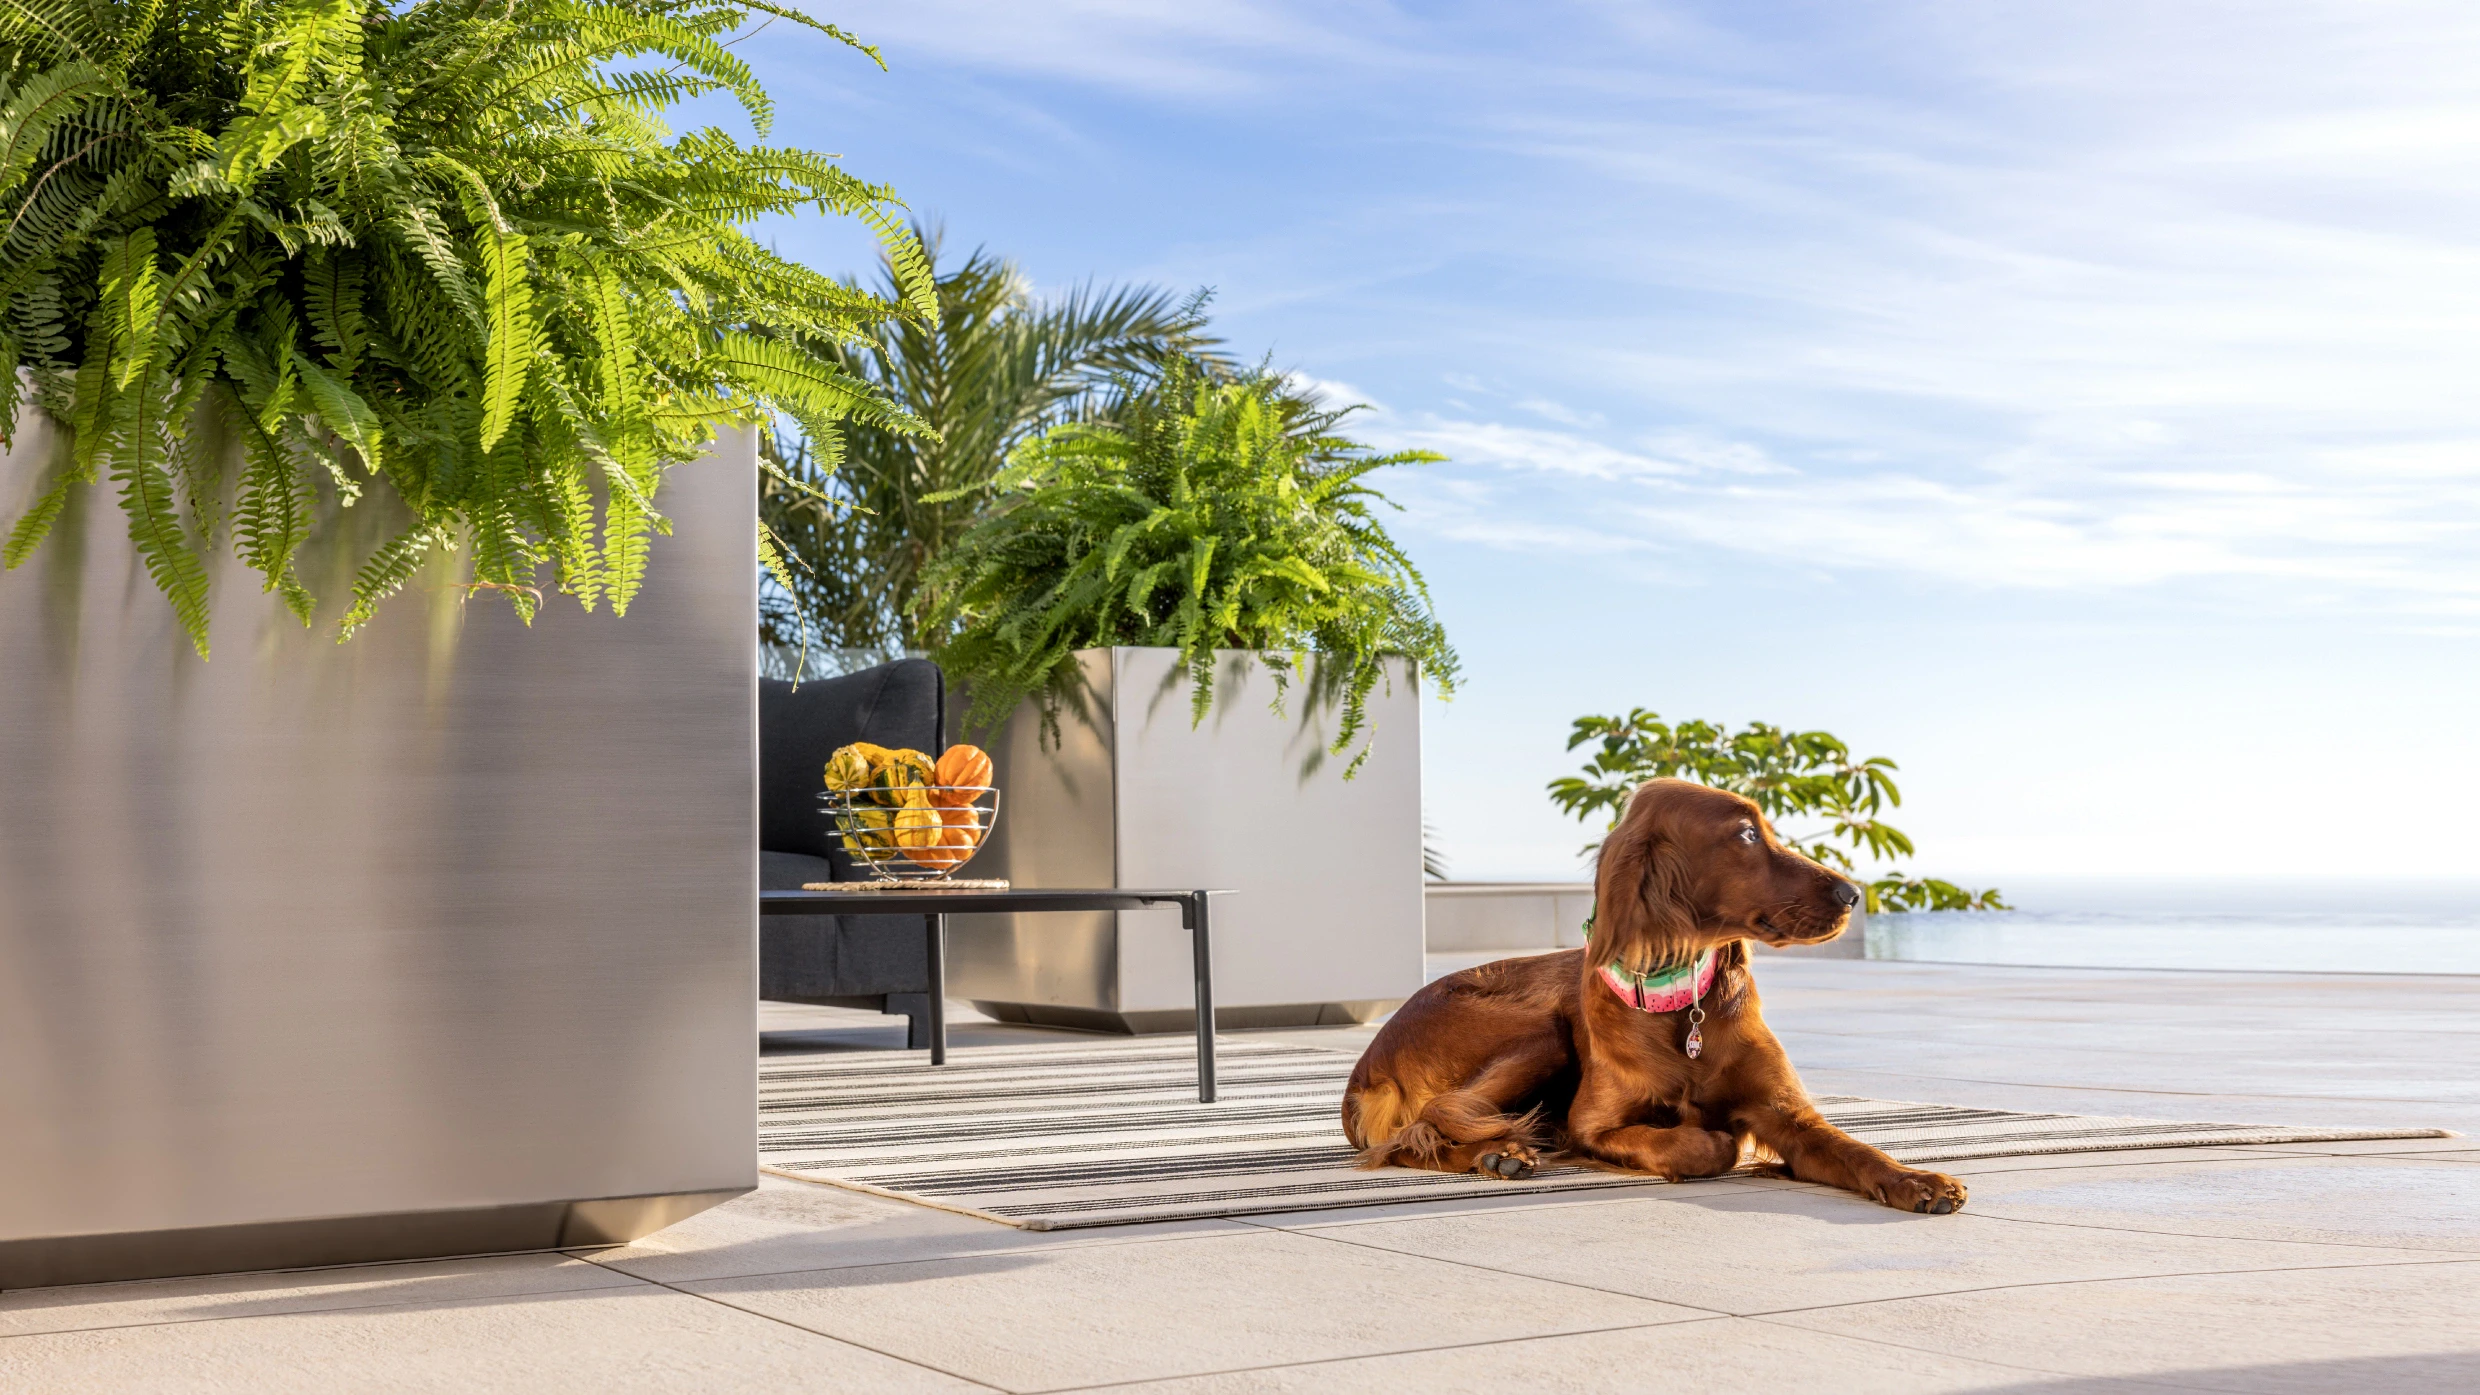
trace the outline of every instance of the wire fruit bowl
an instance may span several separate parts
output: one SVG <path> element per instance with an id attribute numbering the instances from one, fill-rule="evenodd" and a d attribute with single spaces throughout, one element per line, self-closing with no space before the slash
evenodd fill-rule
<path id="1" fill-rule="evenodd" d="M 984 844 L 998 816 L 999 791 L 993 786 L 934 785 L 888 785 L 821 793 L 820 801 L 835 830 L 841 847 L 878 882 L 944 880 L 968 863 Z"/>

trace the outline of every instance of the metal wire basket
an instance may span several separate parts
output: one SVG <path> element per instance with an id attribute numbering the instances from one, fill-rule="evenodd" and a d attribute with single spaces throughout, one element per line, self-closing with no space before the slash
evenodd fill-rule
<path id="1" fill-rule="evenodd" d="M 999 791 L 992 786 L 903 785 L 821 793 L 821 806 L 833 825 L 842 848 L 878 882 L 945 880 L 970 861 L 985 843 L 998 815 Z"/>

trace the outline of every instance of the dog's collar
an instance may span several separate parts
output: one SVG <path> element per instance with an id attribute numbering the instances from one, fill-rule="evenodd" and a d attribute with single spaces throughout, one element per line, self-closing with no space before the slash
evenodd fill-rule
<path id="1" fill-rule="evenodd" d="M 1597 974 L 1623 1002 L 1649 1014 L 1665 1014 L 1688 1008 L 1688 1031 L 1682 1045 L 1685 1055 L 1693 1060 L 1700 1056 L 1703 1043 L 1701 1027 L 1705 1014 L 1700 1004 L 1714 977 L 1717 948 L 1709 947 L 1688 963 L 1640 974 L 1614 963 L 1602 966 Z M 1598 906 L 1589 911 L 1581 931 L 1589 941 L 1598 918 Z"/>
<path id="2" fill-rule="evenodd" d="M 1646 1013 L 1671 1013 L 1697 1004 L 1709 989 L 1715 972 L 1716 949 L 1709 948 L 1687 963 L 1639 974 L 1616 963 L 1603 966 L 1599 972 L 1603 980 L 1622 1001 Z"/>

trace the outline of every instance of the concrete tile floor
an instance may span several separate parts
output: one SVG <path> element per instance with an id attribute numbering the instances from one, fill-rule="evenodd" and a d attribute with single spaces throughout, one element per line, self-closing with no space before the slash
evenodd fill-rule
<path id="1" fill-rule="evenodd" d="M 1902 1216 L 1820 1188 L 1750 1177 L 1559 1198 L 1513 1197 L 1041 1234 L 824 1186 L 768 1178 L 761 1190 L 624 1249 L 37 1291 L 0 1295 L 0 1392 L 1048 1390 L 1258 1391 L 1807 1389 L 1841 1391 L 2480 1391 L 2480 1147 L 2465 1139 L 2001 1159 L 1962 1167 L 1974 1199 L 1957 1217 Z M 2140 973 L 1788 960 L 1763 966 L 1769 1015 L 1814 1090 L 2147 1116 L 2480 1127 L 2480 979 Z M 768 1049 L 883 1049 L 901 1041 L 888 1019 L 768 1005 Z M 1357 1050 L 1367 1028 L 1264 1034 Z M 959 1016 L 960 1043 L 1039 1035 Z"/>

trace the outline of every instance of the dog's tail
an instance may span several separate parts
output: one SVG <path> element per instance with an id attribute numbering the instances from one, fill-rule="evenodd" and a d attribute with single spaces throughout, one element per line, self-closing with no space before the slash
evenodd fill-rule
<path id="1" fill-rule="evenodd" d="M 1365 1145 L 1355 1158 L 1355 1166 L 1368 1170 L 1389 1165 L 1435 1168 L 1442 1155 L 1458 1145 L 1490 1143 L 1519 1143 L 1538 1150 L 1546 1147 L 1546 1134 L 1539 1106 L 1519 1116 L 1507 1115 L 1480 1093 L 1456 1089 L 1431 1097 L 1410 1122 Z"/>

